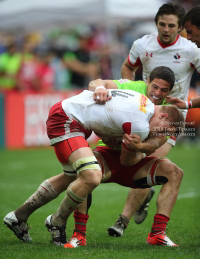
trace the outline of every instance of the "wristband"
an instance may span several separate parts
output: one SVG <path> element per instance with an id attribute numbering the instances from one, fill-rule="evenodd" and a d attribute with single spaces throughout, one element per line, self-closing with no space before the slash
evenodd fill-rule
<path id="1" fill-rule="evenodd" d="M 103 89 L 107 89 L 103 86 L 97 86 L 95 90 L 102 88 Z"/>
<path id="2" fill-rule="evenodd" d="M 186 109 L 188 109 L 192 108 L 192 102 L 190 101 L 185 101 L 186 107 Z"/>

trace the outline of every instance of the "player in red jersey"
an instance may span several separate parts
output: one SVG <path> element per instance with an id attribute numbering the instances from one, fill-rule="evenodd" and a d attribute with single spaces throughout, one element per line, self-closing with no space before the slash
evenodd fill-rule
<path id="1" fill-rule="evenodd" d="M 148 235 L 146 242 L 151 245 L 155 245 L 178 246 L 170 240 L 166 235 L 166 226 L 170 218 L 170 214 L 177 198 L 180 185 L 183 175 L 183 171 L 177 166 L 166 158 L 146 157 L 134 166 L 123 166 L 120 162 L 120 151 L 100 146 L 93 150 L 93 151 L 102 169 L 102 183 L 108 183 L 113 182 L 131 188 L 145 188 L 156 185 L 163 185 L 163 186 L 158 196 L 157 203 L 157 209 L 151 231 Z M 86 225 L 88 218 L 86 214 L 86 207 L 82 206 L 74 213 L 75 225 L 74 234 L 66 245 L 63 246 L 66 248 L 77 248 L 75 247 L 86 245 Z M 166 194 L 170 192 L 171 198 Z"/>

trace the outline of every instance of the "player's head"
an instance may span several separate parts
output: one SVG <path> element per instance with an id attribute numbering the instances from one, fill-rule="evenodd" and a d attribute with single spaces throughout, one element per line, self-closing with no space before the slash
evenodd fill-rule
<path id="1" fill-rule="evenodd" d="M 200 5 L 198 6 L 196 6 L 189 11 L 184 17 L 182 23 L 186 30 L 187 34 L 187 38 L 193 42 L 200 48 Z"/>
<path id="2" fill-rule="evenodd" d="M 184 9 L 181 5 L 169 2 L 167 3 L 162 5 L 159 9 L 156 15 L 154 20 L 155 20 L 158 31 L 158 34 L 160 42 L 166 44 L 170 44 L 174 42 L 175 41 L 178 34 L 181 31 L 182 27 L 182 20 L 185 14 L 185 10 Z"/>
<path id="3" fill-rule="evenodd" d="M 183 133 L 184 123 L 184 118 L 183 114 L 176 106 L 172 105 L 158 105 L 160 106 L 155 106 L 155 112 L 150 121 L 150 130 L 151 134 L 154 133 L 154 136 L 158 136 L 160 137 L 174 135 L 176 136 L 182 133 Z"/>
<path id="4" fill-rule="evenodd" d="M 168 67 L 163 66 L 159 66 L 159 67 L 154 68 L 150 74 L 150 75 L 147 81 L 148 88 L 147 89 L 147 95 L 148 97 L 153 103 L 158 105 L 162 103 L 166 97 L 167 96 L 168 96 L 174 85 L 175 81 L 175 76 L 172 70 Z"/>

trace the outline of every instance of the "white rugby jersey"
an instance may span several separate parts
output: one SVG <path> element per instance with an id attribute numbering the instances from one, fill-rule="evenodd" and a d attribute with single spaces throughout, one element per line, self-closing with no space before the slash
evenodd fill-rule
<path id="1" fill-rule="evenodd" d="M 152 33 L 154 34 L 146 35 L 140 39 L 136 40 L 133 44 L 131 49 L 129 53 L 128 59 L 129 63 L 133 66 L 138 66 L 142 65 L 143 69 L 143 79 L 145 82 L 154 68 L 160 66 L 166 66 L 170 68 L 174 72 L 175 76 L 175 84 L 169 96 L 177 97 L 183 100 L 187 100 L 192 74 L 195 68 L 200 74 L 200 48 L 198 49 L 196 45 L 190 41 L 178 35 L 175 43 L 167 45 L 160 42 L 157 33 Z"/>
<path id="2" fill-rule="evenodd" d="M 154 104 L 145 96 L 141 94 L 131 90 L 114 90 L 109 90 L 113 98 L 104 105 L 95 104 L 97 103 L 93 100 L 93 92 L 86 90 L 80 94 L 72 97 L 63 101 L 62 102 L 62 107 L 65 113 L 71 118 L 77 121 L 84 128 L 88 130 L 94 131 L 100 138 L 107 139 L 112 137 L 116 137 L 121 139 L 124 133 L 131 134 L 135 134 L 139 135 L 142 141 L 148 137 L 149 131 L 149 119 L 153 116 L 154 112 Z"/>

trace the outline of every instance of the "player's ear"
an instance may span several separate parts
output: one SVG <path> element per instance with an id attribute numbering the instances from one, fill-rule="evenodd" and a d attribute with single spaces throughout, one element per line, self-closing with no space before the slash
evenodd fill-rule
<path id="1" fill-rule="evenodd" d="M 178 30 L 178 34 L 179 33 L 182 31 L 183 27 L 181 25 Z"/>
<path id="2" fill-rule="evenodd" d="M 149 85 L 150 83 L 150 77 L 148 77 L 146 81 L 146 84 Z"/>
<path id="3" fill-rule="evenodd" d="M 161 113 L 159 117 L 161 119 L 167 119 L 169 115 L 167 114 L 169 113 Z"/>

